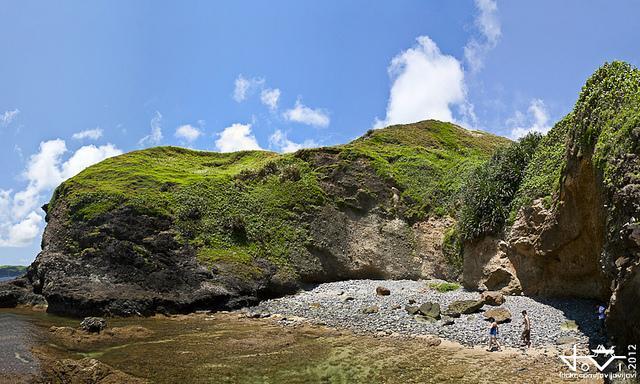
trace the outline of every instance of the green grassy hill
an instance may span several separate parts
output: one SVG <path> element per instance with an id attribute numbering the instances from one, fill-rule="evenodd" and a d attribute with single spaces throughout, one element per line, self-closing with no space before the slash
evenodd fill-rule
<path id="1" fill-rule="evenodd" d="M 452 124 L 435 121 L 423 122 L 369 131 L 366 135 L 346 145 L 304 150 L 284 155 L 261 151 L 250 151 L 224 154 L 171 147 L 161 147 L 132 152 L 106 160 L 85 170 L 59 186 L 47 210 L 52 211 L 61 203 L 69 209 L 70 219 L 99 226 L 109 212 L 125 206 L 141 214 L 170 218 L 179 229 L 179 241 L 196 247 L 200 261 L 233 260 L 247 263 L 257 255 L 284 266 L 289 258 L 307 245 L 309 234 L 303 223 L 322 206 L 329 205 L 345 209 L 367 210 L 375 207 L 389 213 L 393 210 L 385 200 L 392 186 L 401 192 L 401 205 L 392 213 L 411 221 L 453 213 L 456 196 L 471 169 L 487 159 L 495 149 L 510 143 L 507 139 L 482 132 L 469 131 Z M 84 245 L 71 242 L 68 250 L 81 255 Z"/>

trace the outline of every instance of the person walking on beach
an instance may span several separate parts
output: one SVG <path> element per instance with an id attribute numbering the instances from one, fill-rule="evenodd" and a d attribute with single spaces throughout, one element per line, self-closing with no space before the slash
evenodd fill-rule
<path id="1" fill-rule="evenodd" d="M 521 340 L 523 344 L 528 349 L 531 345 L 531 323 L 526 310 L 522 310 L 523 320 L 523 326 L 524 328 L 521 336 Z"/>
<path id="2" fill-rule="evenodd" d="M 494 346 L 497 347 L 498 351 L 502 350 L 499 342 L 498 339 L 499 330 L 498 329 L 498 325 L 494 318 L 490 318 L 489 320 L 491 324 L 489 328 L 489 333 L 490 337 L 489 342 L 489 346 L 487 350 L 489 352 L 493 351 Z"/>

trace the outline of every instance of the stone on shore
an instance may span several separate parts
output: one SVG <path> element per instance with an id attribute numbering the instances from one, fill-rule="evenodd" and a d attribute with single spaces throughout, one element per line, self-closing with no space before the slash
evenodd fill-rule
<path id="1" fill-rule="evenodd" d="M 80 323 L 81 329 L 89 333 L 100 333 L 106 326 L 106 319 L 99 317 L 87 317 Z"/>
<path id="2" fill-rule="evenodd" d="M 480 300 L 485 304 L 493 306 L 499 306 L 503 304 L 504 304 L 505 300 L 504 296 L 501 292 L 495 291 L 486 291 L 481 294 L 481 298 Z"/>
<path id="3" fill-rule="evenodd" d="M 488 320 L 492 318 L 498 323 L 500 324 L 511 321 L 511 314 L 508 309 L 501 307 L 497 307 L 499 308 L 494 308 L 487 310 L 484 314 L 485 319 Z"/>
<path id="4" fill-rule="evenodd" d="M 435 319 L 440 319 L 441 313 L 440 305 L 437 303 L 430 302 L 426 302 L 419 307 L 419 312 L 421 313 L 425 316 Z"/>
<path id="5" fill-rule="evenodd" d="M 391 291 L 387 288 L 382 286 L 378 286 L 376 289 L 376 294 L 382 296 L 386 296 L 390 295 Z"/>
<path id="6" fill-rule="evenodd" d="M 452 317 L 460 317 L 461 314 L 470 314 L 474 313 L 479 312 L 482 307 L 484 303 L 478 300 L 456 300 L 449 305 L 444 313 L 445 314 Z"/>
<path id="7" fill-rule="evenodd" d="M 370 306 L 363 309 L 362 312 L 365 314 L 373 314 L 379 312 L 379 307 L 375 305 L 371 306 Z"/>

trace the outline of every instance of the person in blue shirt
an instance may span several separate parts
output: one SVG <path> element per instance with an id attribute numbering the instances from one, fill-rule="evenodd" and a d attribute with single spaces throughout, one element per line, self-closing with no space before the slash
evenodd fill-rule
<path id="1" fill-rule="evenodd" d="M 597 312 L 599 327 L 599 332 L 602 334 L 606 333 L 605 332 L 605 323 L 606 315 L 605 313 L 606 309 L 604 305 L 600 304 L 599 304 L 595 307 L 597 307 Z"/>
<path id="2" fill-rule="evenodd" d="M 490 318 L 489 320 L 491 324 L 489 328 L 489 334 L 490 336 L 489 341 L 489 345 L 487 351 L 493 351 L 494 346 L 497 347 L 498 351 L 501 351 L 501 346 L 498 340 L 498 333 L 499 335 L 498 325 L 494 318 Z"/>

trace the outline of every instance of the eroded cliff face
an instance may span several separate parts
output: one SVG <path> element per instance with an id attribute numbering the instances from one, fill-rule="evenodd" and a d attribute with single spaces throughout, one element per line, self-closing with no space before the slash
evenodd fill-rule
<path id="1" fill-rule="evenodd" d="M 507 231 L 503 239 L 487 238 L 466 247 L 464 278 L 465 285 L 472 288 L 498 290 L 512 294 L 522 293 L 529 295 L 583 297 L 605 300 L 610 296 L 611 278 L 604 271 L 602 258 L 605 226 L 604 202 L 596 173 L 589 159 L 575 160 L 575 165 L 568 167 L 561 187 L 557 207 L 546 209 L 543 200 L 536 200 L 533 205 L 520 210 L 513 225 Z"/>
<path id="2" fill-rule="evenodd" d="M 608 334 L 620 344 L 640 342 L 639 310 L 637 305 L 640 295 L 640 207 L 640 71 L 624 63 L 616 62 L 602 66 L 587 82 L 573 111 L 557 124 L 537 148 L 515 200 L 519 204 L 515 220 L 498 235 L 478 239 L 465 245 L 464 282 L 467 287 L 477 289 L 499 289 L 507 293 L 523 293 L 529 295 L 564 296 L 592 298 L 608 303 Z"/>

